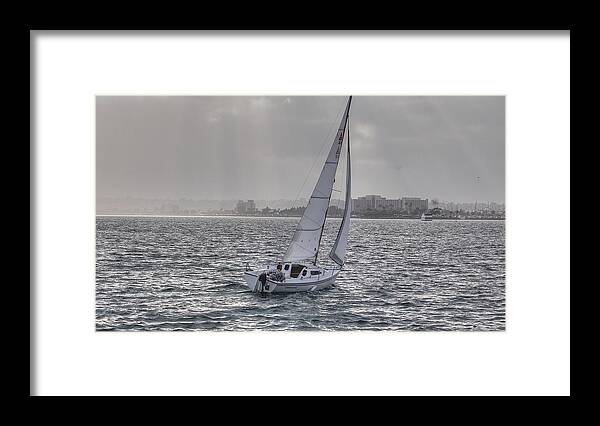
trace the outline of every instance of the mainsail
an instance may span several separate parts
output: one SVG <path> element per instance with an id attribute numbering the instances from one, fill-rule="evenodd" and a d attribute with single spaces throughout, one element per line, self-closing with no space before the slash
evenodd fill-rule
<path id="1" fill-rule="evenodd" d="M 335 138 L 315 187 L 302 217 L 299 222 L 291 243 L 284 257 L 284 262 L 290 262 L 306 260 L 313 258 L 316 263 L 317 254 L 330 200 L 347 124 L 349 111 L 352 97 L 350 96 L 343 116 Z"/>
<path id="2" fill-rule="evenodd" d="M 347 245 L 347 241 L 350 225 L 350 219 L 352 207 L 351 196 L 351 172 L 350 149 L 350 132 L 348 128 L 347 156 L 346 161 L 347 165 L 346 176 L 346 187 L 344 211 L 344 215 L 334 244 L 329 255 L 332 260 L 341 266 L 344 265 Z"/>

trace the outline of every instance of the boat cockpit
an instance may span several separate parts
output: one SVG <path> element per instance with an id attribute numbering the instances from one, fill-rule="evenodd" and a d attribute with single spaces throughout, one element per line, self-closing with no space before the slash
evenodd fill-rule
<path id="1" fill-rule="evenodd" d="M 301 279 L 310 277 L 313 278 L 317 277 L 323 274 L 323 270 L 316 266 L 294 263 L 278 263 L 272 271 L 276 272 L 286 279 L 290 278 L 295 279 Z"/>
<path id="2" fill-rule="evenodd" d="M 297 264 L 293 264 L 291 265 L 290 276 L 292 278 L 297 278 L 299 277 L 302 272 L 305 277 L 307 272 L 305 265 Z"/>

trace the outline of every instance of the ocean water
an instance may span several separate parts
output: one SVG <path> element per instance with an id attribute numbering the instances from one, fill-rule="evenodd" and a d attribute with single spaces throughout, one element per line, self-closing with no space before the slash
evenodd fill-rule
<path id="1" fill-rule="evenodd" d="M 228 330 L 319 330 L 496 331 L 505 330 L 505 221 L 440 220 L 429 222 L 395 219 L 352 219 L 346 265 L 332 288 L 311 293 L 273 294 L 264 295 L 252 293 L 244 287 L 242 277 L 246 261 L 252 266 L 262 266 L 266 261 L 279 259 L 285 252 L 299 218 L 189 217 L 155 217 L 97 216 L 96 221 L 96 327 L 98 331 L 121 330 L 141 331 Z M 335 238 L 341 219 L 332 219 L 327 222 L 321 245 L 322 264 L 327 264 L 327 253 Z"/>

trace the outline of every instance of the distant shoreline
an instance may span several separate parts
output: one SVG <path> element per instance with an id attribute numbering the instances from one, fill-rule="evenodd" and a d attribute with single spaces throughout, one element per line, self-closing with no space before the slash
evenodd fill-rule
<path id="1" fill-rule="evenodd" d="M 298 219 L 302 216 L 272 216 L 250 215 L 213 215 L 209 214 L 195 215 L 180 215 L 172 214 L 168 215 L 152 214 L 96 214 L 96 217 L 187 217 L 191 218 L 196 217 L 230 218 L 269 218 L 284 219 L 288 218 L 293 219 Z M 392 217 L 388 216 L 378 217 L 354 217 L 353 215 L 352 219 L 358 219 L 371 220 L 375 219 L 398 220 L 421 220 L 421 217 Z M 505 218 L 447 218 L 442 217 L 438 218 L 433 218 L 432 221 L 445 220 L 465 221 L 468 220 L 488 220 L 492 221 L 501 220 L 505 220 Z M 333 219 L 341 219 L 341 217 L 330 217 Z"/>

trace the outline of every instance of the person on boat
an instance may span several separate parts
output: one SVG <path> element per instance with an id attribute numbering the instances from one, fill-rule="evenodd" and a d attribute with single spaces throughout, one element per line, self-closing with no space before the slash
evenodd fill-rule
<path id="1" fill-rule="evenodd" d="M 267 278 L 267 274 L 264 272 L 260 274 L 258 279 L 261 284 L 261 290 L 266 288 L 265 287 L 265 286 Z"/>
<path id="2" fill-rule="evenodd" d="M 283 281 L 285 277 L 284 276 L 283 272 L 277 269 L 273 269 L 267 273 L 267 278 L 273 281 L 279 281 L 279 282 Z"/>

